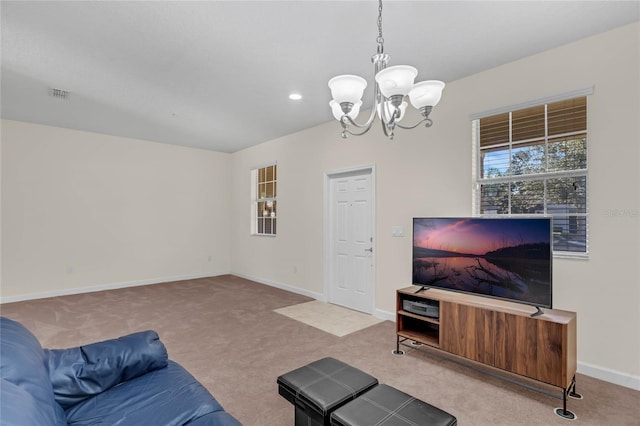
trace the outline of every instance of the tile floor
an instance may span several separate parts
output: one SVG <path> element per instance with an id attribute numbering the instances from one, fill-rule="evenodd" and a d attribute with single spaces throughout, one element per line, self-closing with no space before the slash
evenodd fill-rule
<path id="1" fill-rule="evenodd" d="M 308 302 L 302 303 L 274 310 L 276 312 L 339 337 L 345 336 L 356 331 L 358 331 L 384 321 L 370 315 L 332 304 L 315 300 Z"/>

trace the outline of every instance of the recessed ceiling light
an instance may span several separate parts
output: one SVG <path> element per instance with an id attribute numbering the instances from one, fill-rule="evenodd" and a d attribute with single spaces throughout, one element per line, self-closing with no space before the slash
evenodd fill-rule
<path id="1" fill-rule="evenodd" d="M 289 99 L 294 100 L 300 100 L 302 99 L 302 95 L 298 93 L 292 93 L 289 95 Z"/>

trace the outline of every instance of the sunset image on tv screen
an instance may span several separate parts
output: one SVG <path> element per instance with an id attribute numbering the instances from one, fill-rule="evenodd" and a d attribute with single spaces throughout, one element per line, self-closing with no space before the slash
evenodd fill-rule
<path id="1" fill-rule="evenodd" d="M 497 219 L 475 218 L 414 218 L 413 231 L 413 284 L 447 289 L 509 299 L 542 307 L 551 307 L 551 220 L 547 218 L 511 218 Z"/>

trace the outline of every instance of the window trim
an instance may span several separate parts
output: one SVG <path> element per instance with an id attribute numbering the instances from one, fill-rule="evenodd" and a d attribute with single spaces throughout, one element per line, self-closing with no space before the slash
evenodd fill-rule
<path id="1" fill-rule="evenodd" d="M 251 187 L 251 201 L 250 205 L 251 210 L 250 215 L 251 219 L 250 230 L 250 236 L 269 237 L 277 237 L 277 227 L 275 233 L 262 233 L 258 232 L 258 202 L 272 201 L 277 202 L 278 195 L 277 188 L 274 197 L 264 198 L 259 198 L 258 193 L 258 174 L 261 169 L 273 166 L 276 167 L 276 176 L 274 181 L 277 187 L 278 176 L 277 161 L 273 161 L 252 167 L 250 171 Z M 278 219 L 277 215 L 274 219 Z"/>

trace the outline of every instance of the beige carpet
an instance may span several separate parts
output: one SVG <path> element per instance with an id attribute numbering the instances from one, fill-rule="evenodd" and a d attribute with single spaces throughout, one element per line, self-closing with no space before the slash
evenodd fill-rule
<path id="1" fill-rule="evenodd" d="M 407 347 L 405 356 L 392 355 L 396 345 L 395 323 L 383 321 L 342 338 L 276 313 L 277 309 L 308 302 L 312 299 L 230 275 L 19 302 L 0 305 L 0 314 L 20 321 L 37 336 L 46 348 L 60 348 L 89 343 L 147 329 L 157 330 L 171 358 L 184 366 L 215 396 L 217 400 L 245 426 L 290 426 L 294 424 L 294 407 L 278 393 L 277 376 L 326 356 L 332 356 L 372 375 L 380 381 L 453 414 L 463 426 L 567 426 L 640 425 L 640 392 L 578 374 L 576 390 L 584 396 L 583 400 L 569 399 L 568 408 L 577 414 L 579 420 L 572 422 L 554 415 L 553 409 L 562 405 L 561 400 L 465 367 L 424 348 Z"/>
<path id="2" fill-rule="evenodd" d="M 332 304 L 315 300 L 308 302 L 302 303 L 273 310 L 275 312 L 334 335 L 340 337 L 356 332 L 382 322 L 383 321 L 370 315 Z"/>

